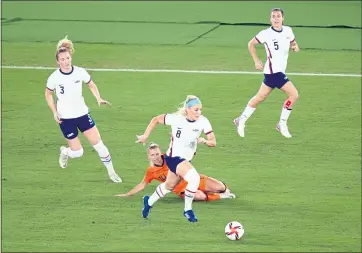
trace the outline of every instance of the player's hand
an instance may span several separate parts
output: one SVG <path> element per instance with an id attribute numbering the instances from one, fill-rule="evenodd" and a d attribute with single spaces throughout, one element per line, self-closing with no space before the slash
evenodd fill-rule
<path id="1" fill-rule="evenodd" d="M 207 140 L 201 137 L 200 136 L 197 140 L 197 143 L 200 144 L 206 144 L 206 142 Z"/>
<path id="2" fill-rule="evenodd" d="M 113 196 L 117 197 L 127 197 L 130 195 L 124 194 L 118 194 Z"/>
<path id="3" fill-rule="evenodd" d="M 290 47 L 292 48 L 291 49 L 295 52 L 299 52 L 300 49 L 299 48 L 298 44 L 296 43 Z"/>
<path id="4" fill-rule="evenodd" d="M 144 146 L 146 142 L 148 137 L 145 135 L 136 135 L 137 141 L 136 139 L 136 143 L 142 143 Z"/>
<path id="5" fill-rule="evenodd" d="M 101 98 L 97 99 L 97 102 L 100 107 L 102 104 L 106 104 L 111 105 L 111 103 Z"/>
<path id="6" fill-rule="evenodd" d="M 258 59 L 258 60 L 255 61 L 255 68 L 258 70 L 263 70 L 264 67 L 262 61 Z"/>
<path id="7" fill-rule="evenodd" d="M 55 121 L 59 124 L 63 123 L 62 122 L 59 117 L 58 113 L 54 113 L 53 116 Z"/>

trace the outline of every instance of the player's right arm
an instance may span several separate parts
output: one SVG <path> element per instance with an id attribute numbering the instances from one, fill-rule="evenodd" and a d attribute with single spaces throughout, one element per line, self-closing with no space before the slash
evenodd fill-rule
<path id="1" fill-rule="evenodd" d="M 255 64 L 255 68 L 259 70 L 263 70 L 263 66 L 264 67 L 262 62 L 258 57 L 256 51 L 255 45 L 259 44 L 258 40 L 254 37 L 253 39 L 249 41 L 248 46 L 249 52 L 251 55 L 253 59 Z"/>
<path id="2" fill-rule="evenodd" d="M 163 114 L 153 117 L 146 129 L 143 135 L 136 135 L 137 139 L 136 143 L 142 143 L 144 144 L 147 140 L 153 130 L 157 125 L 158 124 L 164 124 L 165 122 L 165 118 L 166 114 Z"/>
<path id="3" fill-rule="evenodd" d="M 54 119 L 57 123 L 61 123 L 63 121 L 60 121 L 60 120 L 57 113 L 56 107 L 54 102 L 53 93 L 55 89 L 55 85 L 54 84 L 51 80 L 50 77 L 47 82 L 47 86 L 45 90 L 45 98 L 47 102 L 48 106 L 52 112 L 53 114 Z"/>
<path id="4" fill-rule="evenodd" d="M 124 194 L 121 194 L 115 195 L 113 196 L 120 197 L 126 197 L 131 196 L 145 189 L 145 187 L 155 179 L 155 178 L 152 172 L 149 167 L 147 170 L 146 174 L 141 182 L 137 185 L 131 190 L 128 192 Z"/>
<path id="5" fill-rule="evenodd" d="M 264 43 L 265 41 L 264 35 L 264 31 L 260 31 L 255 37 L 249 41 L 248 46 L 249 53 L 250 53 L 253 59 L 255 64 L 255 68 L 259 70 L 263 70 L 264 67 L 262 62 L 257 55 L 255 45 Z"/>
<path id="6" fill-rule="evenodd" d="M 113 196 L 120 197 L 126 197 L 131 196 L 145 189 L 145 187 L 149 184 L 144 180 L 143 180 L 131 190 L 128 192 L 124 194 L 121 194 L 115 195 Z"/>

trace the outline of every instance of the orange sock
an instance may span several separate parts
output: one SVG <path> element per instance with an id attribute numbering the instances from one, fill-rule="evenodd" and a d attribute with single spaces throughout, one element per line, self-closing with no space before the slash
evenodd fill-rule
<path id="1" fill-rule="evenodd" d="M 219 193 L 207 193 L 207 195 L 206 193 L 207 197 L 206 201 L 212 201 L 219 200 L 221 198 Z"/>

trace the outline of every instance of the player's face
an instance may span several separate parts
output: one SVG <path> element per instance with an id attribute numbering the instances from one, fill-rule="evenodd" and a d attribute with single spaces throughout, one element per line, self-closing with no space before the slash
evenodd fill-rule
<path id="1" fill-rule="evenodd" d="M 196 104 L 198 105 L 195 105 L 187 109 L 187 116 L 189 120 L 196 120 L 201 116 L 202 112 L 202 105 L 200 104 Z"/>
<path id="2" fill-rule="evenodd" d="M 282 15 L 281 11 L 273 11 L 272 13 L 271 11 L 270 21 L 273 27 L 279 29 L 280 29 L 283 23 L 284 19 L 283 15 Z"/>
<path id="3" fill-rule="evenodd" d="M 70 56 L 69 52 L 62 52 L 58 54 L 58 57 L 57 62 L 60 68 L 63 72 L 67 72 L 71 71 L 72 61 L 71 54 Z"/>
<path id="4" fill-rule="evenodd" d="M 161 152 L 159 148 L 154 148 L 156 149 L 150 149 L 148 152 L 148 158 L 153 164 L 161 166 L 162 165 L 162 161 Z"/>

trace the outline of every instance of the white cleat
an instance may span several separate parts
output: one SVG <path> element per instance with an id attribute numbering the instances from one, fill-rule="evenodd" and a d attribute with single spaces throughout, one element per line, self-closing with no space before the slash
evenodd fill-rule
<path id="1" fill-rule="evenodd" d="M 234 198 L 232 199 L 236 198 L 236 195 L 232 193 L 229 191 L 230 192 L 220 193 L 220 197 L 223 199 L 230 198 Z"/>
<path id="2" fill-rule="evenodd" d="M 240 122 L 240 119 L 239 118 L 235 118 L 234 121 L 234 123 L 237 127 L 237 131 L 239 135 L 239 136 L 244 137 L 245 135 L 245 130 L 244 132 L 245 126 L 245 122 Z"/>
<path id="3" fill-rule="evenodd" d="M 122 181 L 122 179 L 115 173 L 111 173 L 110 175 L 109 173 L 109 178 L 115 183 L 121 183 Z"/>
<path id="4" fill-rule="evenodd" d="M 283 136 L 287 138 L 291 138 L 292 136 L 289 132 L 288 128 L 286 123 L 280 122 L 277 125 L 276 130 L 280 132 Z"/>
<path id="5" fill-rule="evenodd" d="M 68 156 L 65 151 L 66 149 L 66 147 L 65 146 L 61 146 L 60 149 L 59 163 L 60 167 L 64 169 L 65 168 L 67 167 Z"/>

